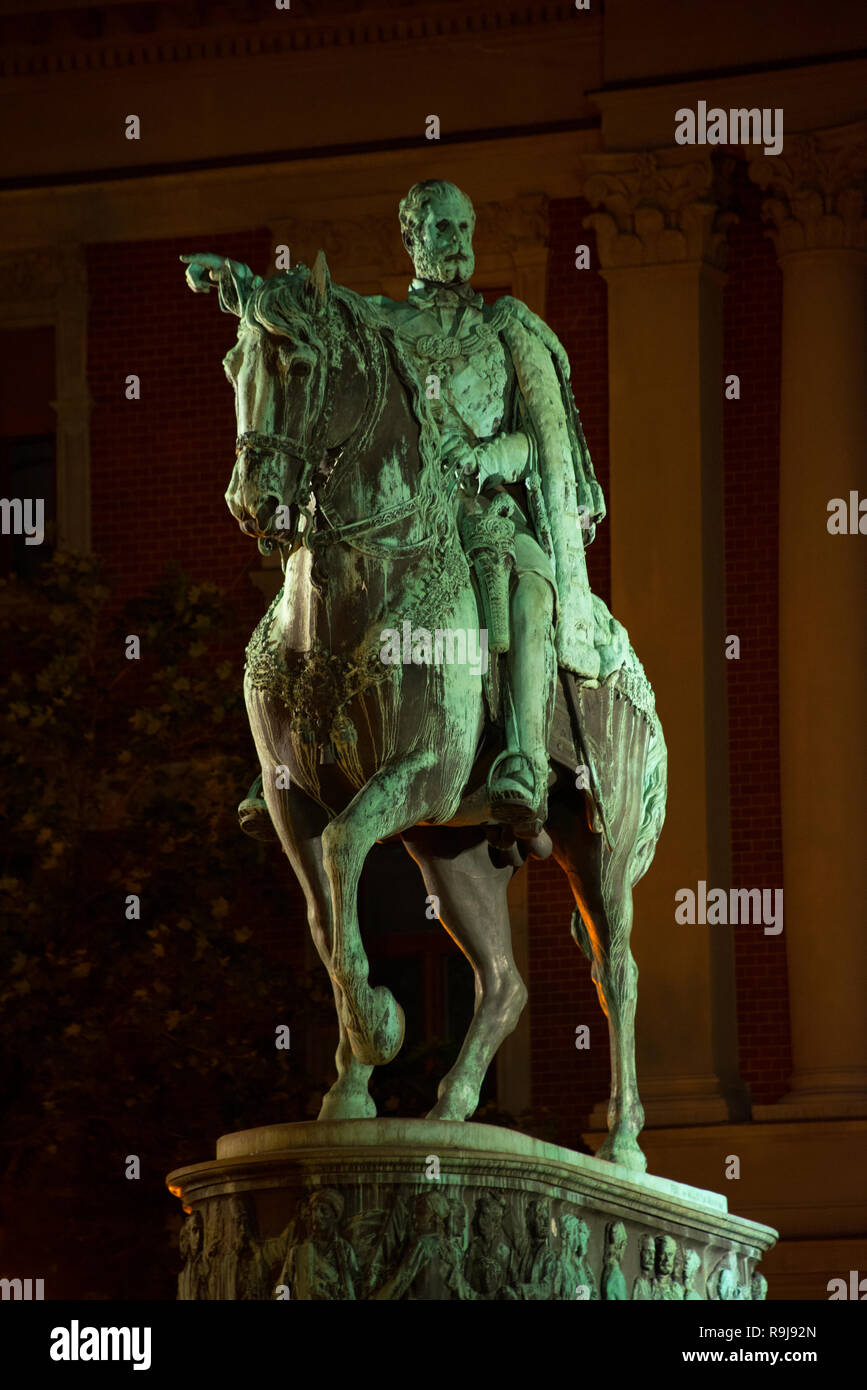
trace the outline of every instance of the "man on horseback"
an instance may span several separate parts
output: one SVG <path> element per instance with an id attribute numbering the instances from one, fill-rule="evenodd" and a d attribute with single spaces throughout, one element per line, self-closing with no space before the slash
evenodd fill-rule
<path id="1" fill-rule="evenodd" d="M 524 303 L 505 295 L 491 307 L 472 289 L 474 209 L 468 196 L 448 181 L 428 180 L 415 185 L 400 203 L 401 234 L 416 271 L 405 302 L 378 296 L 370 300 L 409 350 L 439 426 L 443 469 L 449 488 L 460 487 L 462 512 L 492 509 L 507 523 L 512 570 L 506 688 L 504 692 L 505 749 L 490 769 L 489 788 L 492 815 L 523 838 L 539 835 L 547 817 L 548 737 L 555 702 L 558 664 L 579 679 L 594 680 L 600 673 L 584 550 L 606 512 L 569 385 L 569 363 L 561 343 Z M 233 312 L 262 281 L 246 267 L 215 256 L 186 257 L 188 284 L 199 292 L 221 282 Z M 256 822 L 269 823 L 258 790 L 253 789 L 239 810 L 244 828 L 257 835 Z"/>
<path id="2" fill-rule="evenodd" d="M 450 182 L 430 180 L 415 185 L 399 205 L 402 236 L 416 273 L 404 303 L 379 297 L 374 301 L 412 351 L 440 428 L 444 471 L 477 500 L 463 506 L 496 509 L 514 528 L 505 719 L 506 748 L 493 766 L 489 786 L 493 816 L 522 836 L 537 836 L 546 820 L 548 777 L 547 740 L 554 706 L 558 662 L 580 678 L 594 679 L 599 672 L 584 551 L 606 511 L 568 384 L 569 367 L 563 347 L 542 321 L 521 302 L 506 296 L 490 307 L 472 290 L 474 209 L 468 197 Z"/>
<path id="3" fill-rule="evenodd" d="M 417 271 L 406 302 L 365 298 L 331 282 L 325 257 L 263 282 L 248 267 L 211 255 L 186 256 L 188 283 L 200 292 L 217 283 L 221 308 L 241 318 L 237 342 L 223 361 L 235 392 L 236 450 L 225 501 L 240 527 L 264 546 L 283 545 L 286 580 L 249 644 L 243 694 L 262 775 L 242 808 L 271 823 L 305 895 L 313 943 L 332 981 L 338 1020 L 337 1077 L 323 1099 L 320 1120 L 370 1119 L 377 1111 L 367 1088 L 373 1068 L 391 1062 L 404 1042 L 404 1012 L 387 985 L 372 985 L 358 911 L 359 878 L 373 846 L 398 836 L 422 872 L 429 900 L 474 969 L 474 1010 L 459 1056 L 439 1085 L 430 1120 L 463 1121 L 476 1111 L 486 1070 L 522 1012 L 528 993 L 513 958 L 507 888 L 525 849 L 489 831 L 490 809 L 539 856 L 547 849 L 567 875 L 575 901 L 571 933 L 588 958 L 609 1025 L 612 1059 L 609 1135 L 597 1156 L 645 1170 L 637 1138 L 644 1120 L 635 1078 L 634 1023 L 637 971 L 629 949 L 633 888 L 649 867 L 665 814 L 666 751 L 650 685 L 625 631 L 588 587 L 584 550 L 604 509 L 568 384 L 568 366 L 561 344 L 526 306 L 506 295 L 489 308 L 471 289 L 473 212 L 468 199 L 454 185 L 427 182 L 412 189 L 401 206 L 404 237 Z M 478 757 L 486 707 L 498 717 L 497 685 L 460 660 L 431 658 L 430 631 L 441 619 L 469 639 L 482 626 L 496 634 L 489 650 L 509 654 L 503 753 Z M 400 667 L 381 660 L 384 620 L 428 635 L 424 651 L 405 653 Z M 557 785 L 547 826 L 548 745 L 556 770 L 586 763 L 590 785 L 579 799 L 568 775 Z M 572 730 L 548 729 L 559 667 Z M 460 542 L 480 581 L 474 596 Z"/>

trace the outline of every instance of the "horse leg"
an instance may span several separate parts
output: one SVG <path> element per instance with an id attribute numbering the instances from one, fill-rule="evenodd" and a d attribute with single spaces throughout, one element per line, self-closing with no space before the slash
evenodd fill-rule
<path id="1" fill-rule="evenodd" d="M 513 959 L 506 887 L 516 869 L 494 850 L 479 827 L 445 829 L 438 827 L 415 827 L 401 838 L 422 872 L 427 892 L 438 899 L 440 920 L 468 959 L 474 972 L 476 999 L 473 1018 L 456 1062 L 438 1086 L 438 1100 L 426 1118 L 464 1121 L 476 1111 L 483 1079 L 501 1043 L 514 1029 L 527 1001 L 527 991 Z"/>
<path id="2" fill-rule="evenodd" d="M 332 951 L 331 891 L 323 866 L 321 835 L 327 820 L 326 813 L 301 792 L 293 788 L 281 790 L 274 787 L 274 776 L 264 775 L 263 780 L 264 797 L 285 853 L 305 895 L 310 930 L 316 950 L 329 973 Z M 323 1099 L 318 1119 L 370 1118 L 376 1116 L 376 1107 L 368 1092 L 368 1083 L 373 1067 L 359 1061 L 353 1054 L 341 1015 L 341 998 L 332 980 L 337 1014 L 339 1035 L 335 1059 L 338 1077 Z"/>
<path id="3" fill-rule="evenodd" d="M 437 765 L 441 760 L 439 749 L 416 750 L 378 770 L 360 790 L 349 805 L 327 825 L 322 835 L 323 864 L 330 885 L 334 928 L 331 974 L 339 992 L 341 1013 L 355 1058 L 366 1064 L 381 1065 L 391 1061 L 401 1047 L 404 1034 L 404 1013 L 389 990 L 382 986 L 373 989 L 368 985 L 369 965 L 360 935 L 357 911 L 357 889 L 365 858 L 375 842 L 406 830 L 428 814 L 431 803 L 431 779 L 437 777 Z"/>
<path id="4" fill-rule="evenodd" d="M 576 904 L 572 920 L 572 935 L 592 964 L 591 975 L 609 1026 L 611 1065 L 611 1088 L 608 1112 L 609 1133 L 596 1156 L 643 1173 L 647 1163 L 637 1141 L 645 1120 L 637 1089 L 634 1031 L 638 970 L 629 946 L 633 916 L 631 864 L 640 813 L 640 787 L 629 798 L 612 828 L 616 846 L 613 854 L 605 848 L 602 836 L 588 829 L 584 807 L 573 799 L 553 798 L 547 828 L 554 845 L 554 855 L 569 880 Z"/>

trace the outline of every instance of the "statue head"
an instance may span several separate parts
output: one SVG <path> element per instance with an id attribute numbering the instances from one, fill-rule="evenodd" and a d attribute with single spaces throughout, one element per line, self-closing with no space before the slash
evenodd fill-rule
<path id="1" fill-rule="evenodd" d="M 417 278 L 443 284 L 467 283 L 475 270 L 472 243 L 475 215 L 470 198 L 452 183 L 442 180 L 425 180 L 414 185 L 401 201 L 399 211 L 403 242 L 412 259 Z"/>
<path id="2" fill-rule="evenodd" d="M 312 1236 L 322 1238 L 331 1235 L 340 1221 L 344 1208 L 343 1198 L 335 1189 L 316 1189 L 307 1200 L 307 1218 Z"/>
<path id="3" fill-rule="evenodd" d="M 476 1228 L 479 1234 L 486 1239 L 491 1239 L 502 1231 L 506 1205 L 505 1200 L 497 1194 L 492 1192 L 483 1192 L 477 1201 L 475 1214 Z"/>
<path id="4" fill-rule="evenodd" d="M 639 1257 L 641 1269 L 645 1273 L 652 1273 L 655 1266 L 655 1241 L 653 1236 L 648 1233 L 644 1233 L 641 1238 L 639 1248 Z"/>
<path id="5" fill-rule="evenodd" d="M 546 1239 L 551 1233 L 551 1213 L 550 1202 L 545 1198 L 537 1198 L 530 1201 L 527 1211 L 527 1226 L 533 1238 L 540 1241 Z"/>
<path id="6" fill-rule="evenodd" d="M 584 1221 L 573 1212 L 566 1212 L 561 1215 L 560 1223 L 562 1242 L 562 1253 L 577 1255 L 582 1258 L 586 1253 L 589 1236 L 589 1229 Z"/>
<path id="7" fill-rule="evenodd" d="M 197 1257 L 202 1249 L 204 1237 L 204 1229 L 203 1216 L 201 1210 L 195 1209 L 186 1221 L 183 1232 L 186 1245 L 186 1251 L 191 1258 Z"/>
<path id="8" fill-rule="evenodd" d="M 448 1203 L 442 1195 L 434 1192 L 424 1192 L 416 1196 L 413 1205 L 413 1213 L 417 1235 L 435 1234 L 440 1235 L 445 1233 L 449 1215 Z"/>
<path id="9" fill-rule="evenodd" d="M 243 1197 L 235 1195 L 229 1198 L 229 1216 L 236 1240 L 241 1242 L 251 1239 L 253 1232 L 250 1212 L 246 1201 Z"/>
<path id="10" fill-rule="evenodd" d="M 606 1253 L 609 1258 L 620 1259 L 626 1247 L 628 1238 L 625 1226 L 621 1221 L 609 1223 L 606 1227 Z"/>
<path id="11" fill-rule="evenodd" d="M 672 1275 L 677 1247 L 676 1242 L 670 1235 L 659 1235 L 656 1242 L 656 1265 L 657 1273 L 661 1275 Z"/>

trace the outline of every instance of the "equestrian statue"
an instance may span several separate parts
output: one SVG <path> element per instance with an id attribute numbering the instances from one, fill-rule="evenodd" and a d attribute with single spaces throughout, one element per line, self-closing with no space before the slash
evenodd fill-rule
<path id="1" fill-rule="evenodd" d="M 429 1118 L 462 1121 L 474 1114 L 486 1069 L 523 1010 L 528 993 L 513 960 L 506 886 L 528 857 L 553 857 L 567 875 L 575 900 L 571 934 L 587 956 L 610 1031 L 612 1074 L 608 1135 L 597 1156 L 644 1171 L 633 1037 L 638 972 L 630 950 L 633 887 L 649 867 L 665 815 L 666 750 L 650 684 L 624 630 L 589 586 L 585 552 L 606 512 L 570 387 L 568 358 L 551 329 L 521 301 L 506 295 L 490 306 L 471 287 L 475 214 L 469 198 L 451 183 L 429 179 L 414 186 L 399 205 L 402 236 L 416 272 L 405 301 L 363 296 L 332 283 L 324 256 L 262 280 L 247 266 L 214 254 L 184 255 L 187 283 L 198 293 L 217 287 L 221 309 L 239 317 L 237 340 L 223 362 L 237 402 L 236 459 L 225 500 L 243 531 L 280 556 L 284 582 L 248 645 L 243 689 L 261 771 L 238 813 L 248 833 L 277 835 L 304 892 L 312 936 L 332 983 L 338 1019 L 337 1078 L 323 1100 L 319 1119 L 372 1117 L 376 1112 L 367 1088 L 373 1067 L 390 1062 L 403 1044 L 404 1013 L 388 989 L 372 985 L 357 915 L 357 890 L 366 855 L 376 843 L 398 837 L 417 864 L 442 921 L 474 969 L 476 1004 L 458 1059 L 441 1082 Z"/>

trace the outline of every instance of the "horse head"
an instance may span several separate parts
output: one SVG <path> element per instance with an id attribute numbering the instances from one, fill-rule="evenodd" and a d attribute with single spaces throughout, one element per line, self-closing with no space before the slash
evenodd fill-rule
<path id="1" fill-rule="evenodd" d="M 246 534 L 260 539 L 260 547 L 270 551 L 275 545 L 294 543 L 316 469 L 329 449 L 341 443 L 352 427 L 352 405 L 344 395 L 335 409 L 336 393 L 329 344 L 335 311 L 331 281 L 324 255 L 320 252 L 311 271 L 303 266 L 270 278 L 251 294 L 243 311 L 236 344 L 224 358 L 224 370 L 234 389 L 238 432 L 234 471 L 225 496 L 230 511 Z"/>

